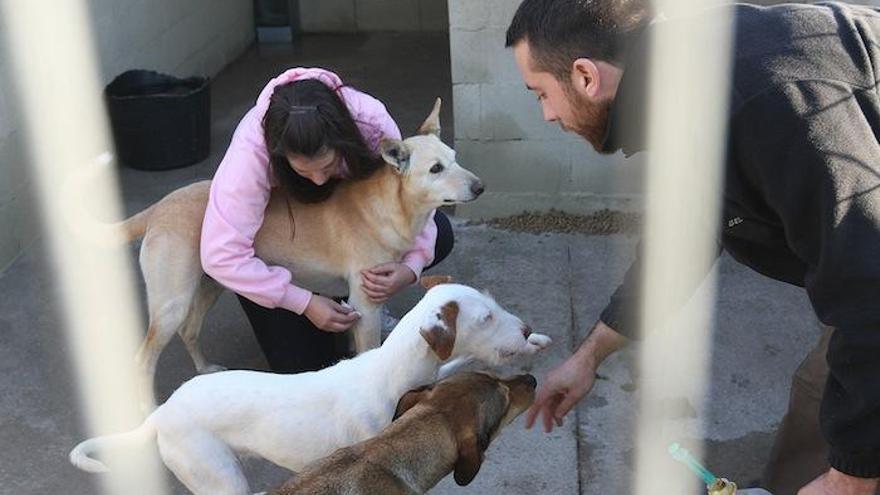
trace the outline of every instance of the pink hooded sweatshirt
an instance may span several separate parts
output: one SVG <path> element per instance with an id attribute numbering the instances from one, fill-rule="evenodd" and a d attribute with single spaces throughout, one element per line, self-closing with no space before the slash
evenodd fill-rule
<path id="1" fill-rule="evenodd" d="M 201 260 L 204 271 L 222 285 L 262 306 L 270 308 L 281 307 L 302 315 L 310 301 L 312 292 L 290 283 L 295 274 L 280 266 L 269 266 L 254 255 L 254 238 L 263 222 L 264 214 L 274 184 L 263 134 L 262 121 L 276 86 L 303 79 L 315 79 L 334 89 L 345 103 L 369 148 L 378 154 L 379 144 L 382 138 L 401 139 L 400 131 L 382 103 L 369 95 L 345 86 L 337 75 L 329 71 L 313 68 L 293 68 L 271 80 L 260 94 L 254 107 L 243 117 L 233 136 L 229 147 L 213 178 L 201 235 Z M 425 266 L 433 260 L 437 232 L 432 213 L 424 229 L 417 237 L 411 250 L 401 259 L 418 277 Z"/>

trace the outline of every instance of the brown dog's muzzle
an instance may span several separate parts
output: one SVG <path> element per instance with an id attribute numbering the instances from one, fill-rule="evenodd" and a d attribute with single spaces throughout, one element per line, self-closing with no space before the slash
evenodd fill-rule
<path id="1" fill-rule="evenodd" d="M 535 392 L 537 385 L 537 380 L 532 374 L 521 374 L 504 381 L 510 391 L 510 408 L 515 416 L 532 405 L 534 400 Z"/>

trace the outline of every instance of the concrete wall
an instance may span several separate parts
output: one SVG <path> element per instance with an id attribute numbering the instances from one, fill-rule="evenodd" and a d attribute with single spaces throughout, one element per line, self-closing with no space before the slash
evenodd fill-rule
<path id="1" fill-rule="evenodd" d="M 487 185 L 487 192 L 475 204 L 459 206 L 456 213 L 469 217 L 489 217 L 513 214 L 526 210 L 562 209 L 574 212 L 587 213 L 606 207 L 629 210 L 636 207 L 641 189 L 640 163 L 617 156 L 605 157 L 597 154 L 580 138 L 563 132 L 557 125 L 544 122 L 539 104 L 532 93 L 526 89 L 514 63 L 512 51 L 504 48 L 506 30 L 521 0 L 449 0 L 450 34 L 455 125 L 455 145 L 460 163 L 478 174 Z"/>
<path id="2" fill-rule="evenodd" d="M 120 73 L 132 68 L 146 68 L 180 76 L 203 75 L 212 76 L 240 54 L 252 42 L 254 34 L 252 2 L 244 0 L 89 0 L 89 6 L 100 64 L 101 78 L 106 83 Z M 11 86 L 11 67 L 7 55 L 0 58 L 0 272 L 39 235 L 38 215 L 31 192 L 22 124 L 18 118 L 14 90 Z M 7 49 L 0 46 L 0 54 Z"/>
<path id="3" fill-rule="evenodd" d="M 448 31 L 447 0 L 299 0 L 300 5 L 301 25 L 304 32 L 357 32 L 380 31 Z M 478 3 L 484 0 L 469 0 Z"/>

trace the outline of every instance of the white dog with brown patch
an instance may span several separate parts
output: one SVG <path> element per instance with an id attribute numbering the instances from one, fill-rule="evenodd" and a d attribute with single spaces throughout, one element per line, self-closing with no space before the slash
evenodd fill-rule
<path id="1" fill-rule="evenodd" d="M 71 450 L 70 459 L 75 466 L 89 472 L 107 471 L 105 464 L 88 456 L 97 449 L 149 441 L 155 436 L 163 462 L 189 490 L 198 495 L 242 495 L 251 493 L 235 454 L 251 453 L 295 472 L 340 448 L 371 438 L 390 424 L 399 399 L 408 391 L 435 381 L 442 364 L 455 359 L 475 360 L 498 366 L 517 356 L 531 355 L 550 345 L 550 337 L 533 333 L 519 318 L 506 311 L 489 296 L 470 287 L 444 283 L 430 289 L 418 304 L 404 316 L 381 347 L 320 371 L 289 375 L 247 371 L 229 371 L 196 377 L 185 383 L 138 428 L 131 432 L 86 440 Z"/>
<path id="2" fill-rule="evenodd" d="M 356 351 L 360 353 L 380 345 L 381 306 L 372 302 L 361 289 L 361 271 L 380 264 L 400 259 L 423 229 L 433 210 L 442 205 L 471 201 L 483 192 L 483 185 L 477 177 L 456 162 L 455 152 L 439 139 L 439 98 L 432 111 L 415 136 L 402 140 L 386 140 L 381 143 L 382 156 L 389 165 L 363 180 L 342 182 L 330 198 L 317 204 L 301 204 L 279 190 L 273 190 L 263 223 L 254 240 L 255 255 L 268 264 L 288 268 L 299 286 L 329 297 L 349 296 L 349 302 L 362 316 L 352 329 Z M 198 342 L 204 316 L 224 289 L 204 273 L 199 256 L 200 233 L 209 195 L 210 181 L 203 181 L 174 191 L 147 209 L 100 233 L 128 241 L 143 237 L 139 260 L 146 286 L 149 322 L 147 335 L 136 357 L 144 376 L 145 396 L 152 397 L 152 382 L 160 353 L 176 332 L 182 337 L 199 373 L 223 370 L 205 359 Z"/>

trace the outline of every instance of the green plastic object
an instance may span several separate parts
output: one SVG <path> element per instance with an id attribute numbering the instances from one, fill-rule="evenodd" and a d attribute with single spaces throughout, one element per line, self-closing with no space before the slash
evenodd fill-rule
<path id="1" fill-rule="evenodd" d="M 669 446 L 668 451 L 673 458 L 683 463 L 699 476 L 708 487 L 715 484 L 718 478 L 696 460 L 687 450 L 683 448 L 677 443 L 674 443 Z"/>

